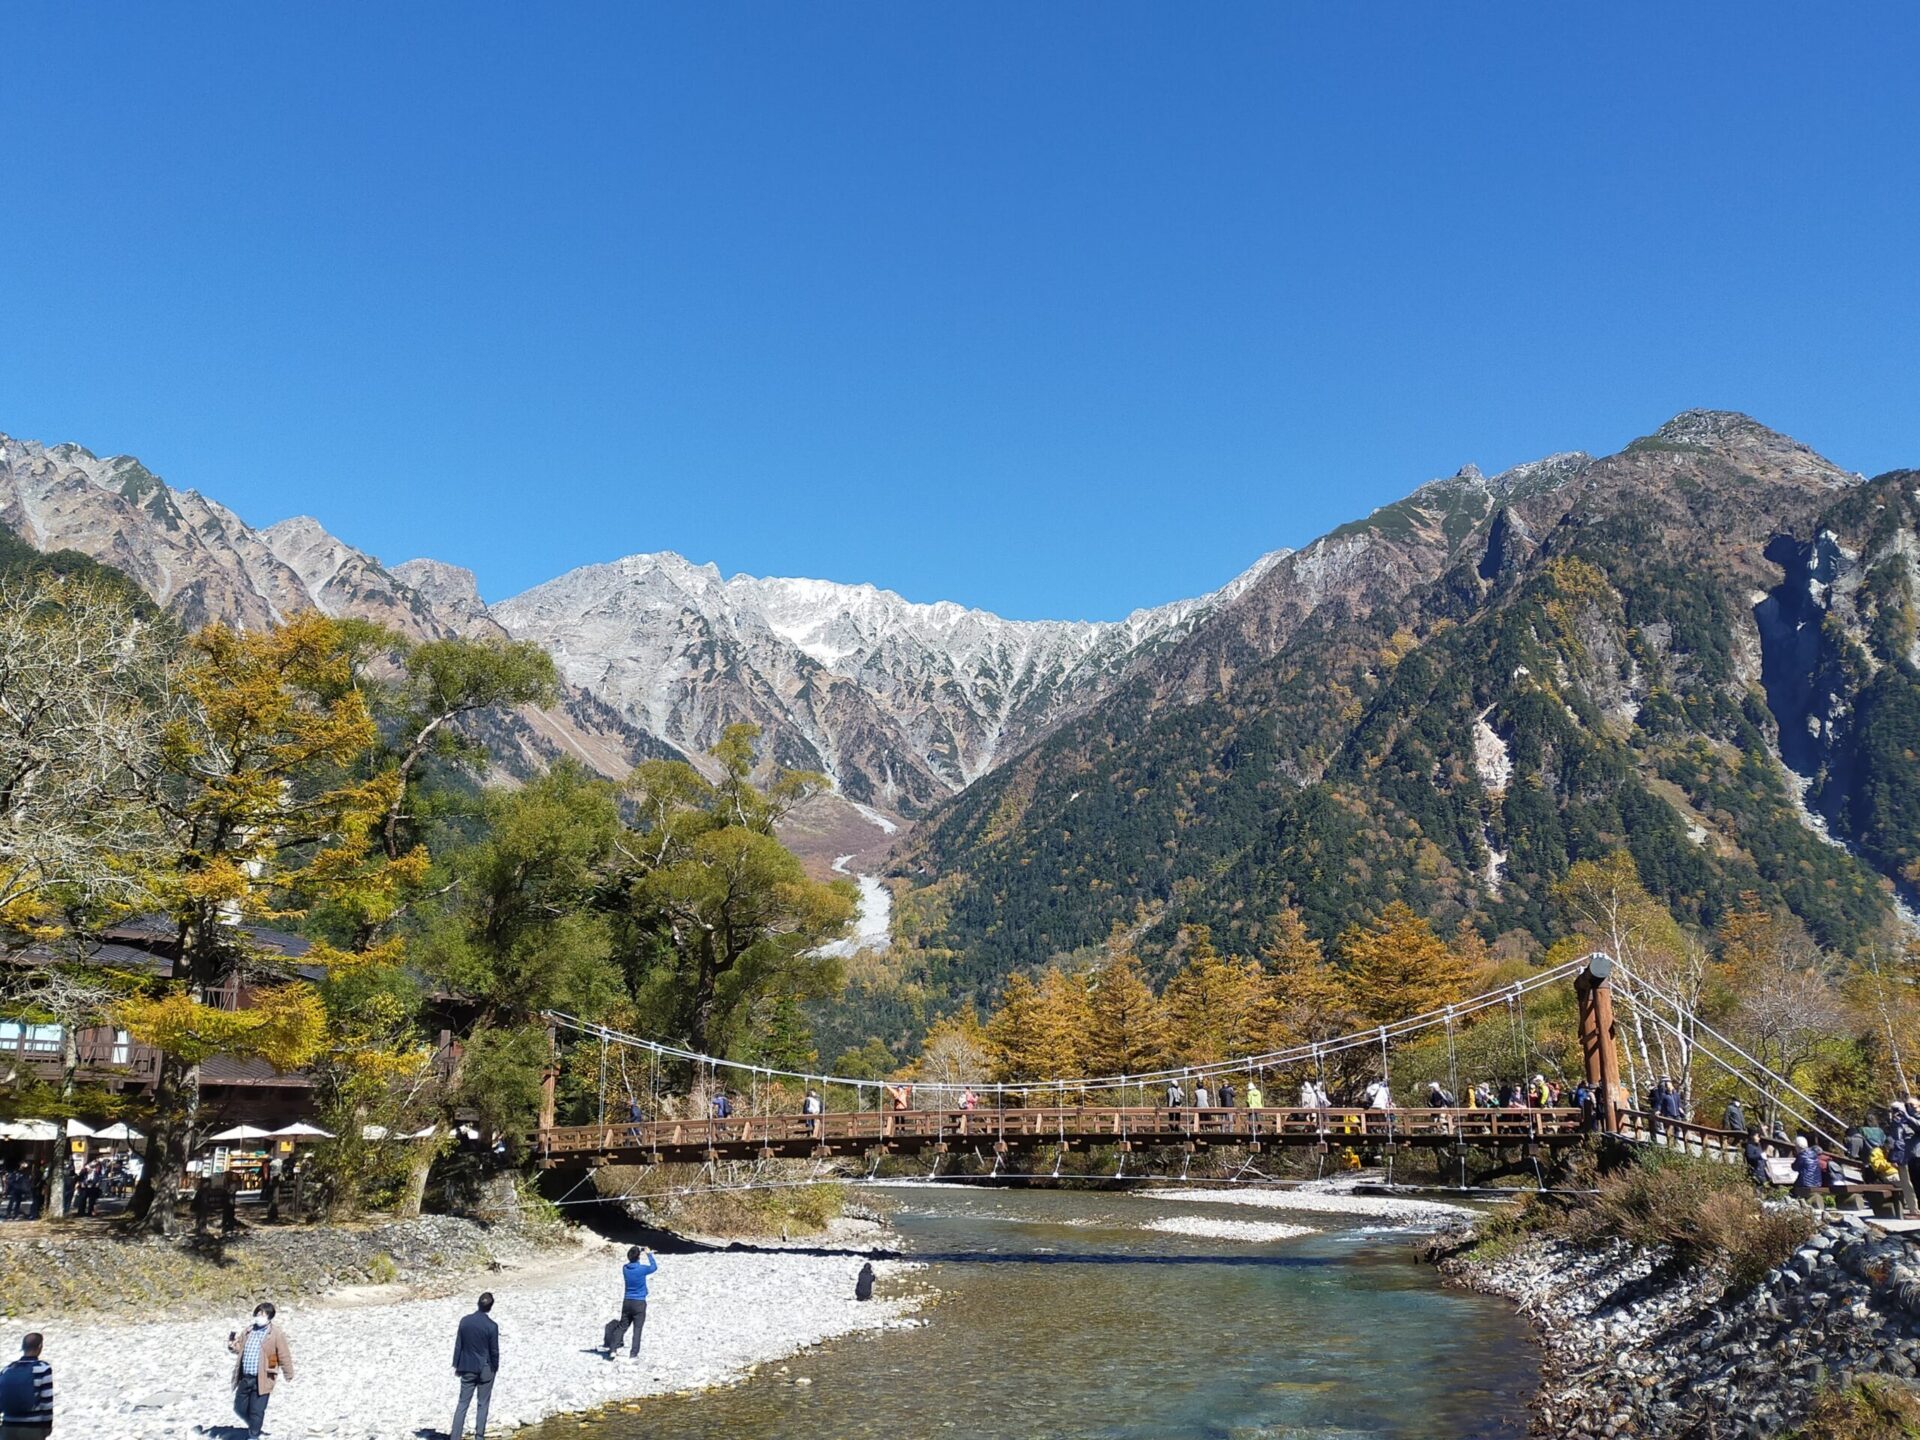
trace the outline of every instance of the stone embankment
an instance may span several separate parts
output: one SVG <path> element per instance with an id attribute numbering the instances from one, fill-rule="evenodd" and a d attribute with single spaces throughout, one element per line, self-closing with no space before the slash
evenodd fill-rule
<path id="1" fill-rule="evenodd" d="M 1741 1440 L 1795 1433 L 1822 1390 L 1868 1375 L 1912 1380 L 1920 1368 L 1920 1251 L 1903 1239 L 1834 1220 L 1753 1288 L 1735 1294 L 1710 1273 L 1676 1274 L 1667 1256 L 1637 1251 L 1623 1244 L 1586 1251 L 1563 1239 L 1535 1236 L 1497 1242 L 1480 1252 L 1456 1252 L 1440 1265 L 1458 1283 L 1513 1299 L 1538 1329 L 1547 1357 L 1532 1433 L 1578 1440 L 1655 1437 L 1665 1440 Z"/>
<path id="2" fill-rule="evenodd" d="M 151 1316 L 249 1308 L 258 1297 L 319 1294 L 341 1287 L 399 1284 L 428 1287 L 508 1264 L 526 1264 L 551 1251 L 571 1251 L 573 1242 L 563 1224 L 515 1219 L 489 1225 L 451 1216 L 425 1216 L 414 1219 L 334 1226 L 248 1227 L 231 1236 L 190 1236 L 175 1240 L 128 1237 L 103 1225 L 69 1230 L 35 1224 L 0 1228 L 0 1314 L 22 1320 L 92 1311 Z"/>

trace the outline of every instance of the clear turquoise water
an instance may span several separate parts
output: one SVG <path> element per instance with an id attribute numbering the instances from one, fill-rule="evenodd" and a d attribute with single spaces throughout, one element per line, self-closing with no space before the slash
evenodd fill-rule
<path id="1" fill-rule="evenodd" d="M 902 1207 L 894 1220 L 906 1247 L 932 1260 L 919 1277 L 942 1291 L 923 1328 L 847 1338 L 787 1363 L 814 1384 L 799 1388 L 768 1372 L 728 1390 L 655 1400 L 585 1429 L 568 1419 L 529 1433 L 544 1440 L 566 1435 L 592 1440 L 766 1440 L 1057 1437 L 1061 1440 L 1336 1440 L 1520 1440 L 1538 1372 L 1525 1328 L 1503 1305 L 1439 1287 L 1402 1232 L 1382 1233 L 1334 1217 L 1292 1216 L 1213 1205 L 1169 1204 L 1124 1195 L 920 1189 L 888 1192 Z M 1144 1231 L 1141 1222 L 1166 1213 L 1325 1225 L 1315 1236 L 1261 1245 Z"/>

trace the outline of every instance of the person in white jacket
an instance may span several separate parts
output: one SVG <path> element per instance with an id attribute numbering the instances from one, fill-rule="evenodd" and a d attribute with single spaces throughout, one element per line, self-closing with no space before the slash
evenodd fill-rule
<path id="1" fill-rule="evenodd" d="M 1393 1107 L 1388 1080 L 1384 1077 L 1369 1085 L 1365 1093 L 1365 1103 L 1368 1108 L 1385 1110 Z"/>

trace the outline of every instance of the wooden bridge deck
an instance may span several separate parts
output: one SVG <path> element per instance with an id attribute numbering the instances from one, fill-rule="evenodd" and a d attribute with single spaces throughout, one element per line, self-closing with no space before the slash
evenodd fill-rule
<path id="1" fill-rule="evenodd" d="M 546 1168 L 607 1164 L 699 1163 L 714 1160 L 932 1152 L 1003 1152 L 1056 1147 L 1246 1146 L 1254 1148 L 1336 1146 L 1501 1147 L 1578 1144 L 1586 1132 L 1576 1109 L 1191 1108 L 1062 1106 L 995 1109 L 869 1111 L 608 1123 L 544 1128 L 535 1134 L 539 1163 Z"/>

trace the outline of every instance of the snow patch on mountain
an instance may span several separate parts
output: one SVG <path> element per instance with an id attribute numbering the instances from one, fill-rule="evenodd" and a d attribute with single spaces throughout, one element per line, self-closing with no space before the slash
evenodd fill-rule
<path id="1" fill-rule="evenodd" d="M 1513 774 L 1513 762 L 1507 745 L 1487 720 L 1493 707 L 1489 706 L 1476 716 L 1473 731 L 1476 770 L 1485 789 L 1492 795 L 1504 795 Z"/>
<path id="2" fill-rule="evenodd" d="M 544 643 L 569 681 L 588 689 L 655 736 L 697 756 L 710 747 L 729 723 L 761 724 L 778 763 L 822 770 L 854 802 L 915 815 L 976 779 L 1066 717 L 1105 695 L 1140 656 L 1185 637 L 1202 620 L 1248 589 L 1289 552 L 1277 550 L 1212 594 L 1135 611 L 1119 622 L 1015 621 L 948 601 L 921 604 L 876 586 L 787 577 L 722 576 L 717 568 L 666 551 L 580 568 L 490 608 L 489 615 L 515 636 Z"/>
<path id="3" fill-rule="evenodd" d="M 886 834 L 890 835 L 898 832 L 900 827 L 896 822 L 869 806 L 854 802 L 853 807 L 861 816 L 869 821 Z"/>

